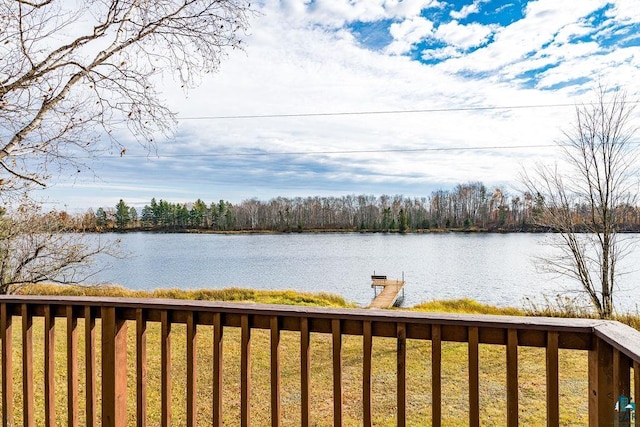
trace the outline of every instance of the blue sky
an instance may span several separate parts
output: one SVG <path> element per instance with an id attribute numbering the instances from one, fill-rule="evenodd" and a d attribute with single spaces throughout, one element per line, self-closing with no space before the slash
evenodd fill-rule
<path id="1" fill-rule="evenodd" d="M 624 88 L 634 100 L 640 96 L 640 8 L 635 0 L 526 1 L 350 0 L 284 0 L 262 2 L 255 7 L 261 12 L 252 19 L 245 50 L 230 52 L 218 73 L 204 76 L 198 87 L 186 93 L 170 78 L 157 82 L 169 107 L 178 113 L 179 122 L 172 135 L 148 152 L 125 133 L 118 136 L 128 149 L 125 156 L 106 151 L 92 162 L 92 170 L 75 175 L 61 174 L 40 195 L 51 208 L 75 210 L 114 206 L 121 197 L 132 206 L 144 206 L 154 197 L 176 202 L 228 200 L 234 202 L 255 198 L 356 194 L 427 196 L 436 189 L 449 189 L 458 183 L 481 181 L 488 185 L 515 188 L 520 171 L 538 162 L 551 163 L 557 154 L 554 144 L 573 121 L 574 105 L 594 99 L 592 89 L 597 81 Z"/>

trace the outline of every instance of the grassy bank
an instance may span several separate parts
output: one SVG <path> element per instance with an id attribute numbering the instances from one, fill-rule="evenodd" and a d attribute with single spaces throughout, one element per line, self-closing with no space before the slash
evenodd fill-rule
<path id="1" fill-rule="evenodd" d="M 23 289 L 23 294 L 112 296 L 234 301 L 340 307 L 353 307 L 342 298 L 328 294 L 311 294 L 288 291 L 263 291 L 235 288 L 219 290 L 179 290 L 133 291 L 117 287 L 78 287 L 34 286 Z M 463 426 L 468 424 L 467 383 L 468 356 L 466 343 L 442 343 L 442 376 L 443 426 Z M 480 344 L 480 409 L 482 426 L 504 425 L 506 418 L 506 355 L 504 346 Z M 431 347 L 429 341 L 407 340 L 407 379 L 408 425 L 421 426 L 430 424 L 431 410 Z M 546 425 L 545 372 L 545 348 L 523 348 L 519 350 L 520 420 L 522 425 L 533 426 Z M 583 425 L 587 423 L 587 352 L 560 350 L 560 396 L 562 425 Z M 396 367 L 396 339 L 375 338 L 373 346 L 374 369 L 373 380 L 375 425 L 387 426 L 395 425 Z M 322 426 L 332 424 L 332 396 L 331 337 L 324 334 L 313 334 L 311 347 L 312 424 Z M 252 382 L 251 411 L 254 425 L 270 425 L 269 331 L 253 330 L 251 337 L 252 343 L 251 360 Z M 284 331 L 281 338 L 282 425 L 300 425 L 299 335 Z M 343 377 L 346 426 L 362 425 L 362 337 L 344 336 L 343 341 Z M 240 391 L 240 337 L 237 328 L 226 328 L 224 342 L 224 384 L 223 409 L 225 425 L 239 425 Z M 201 325 L 198 329 L 197 351 L 198 363 L 198 413 L 202 425 L 211 424 L 212 378 L 212 327 Z M 185 425 L 185 325 L 176 324 L 172 326 L 171 345 L 173 405 L 173 425 Z M 150 324 L 147 332 L 148 388 L 148 425 L 160 425 L 160 325 Z M 416 306 L 411 310 L 459 313 L 525 315 L 525 310 L 487 306 L 468 299 L 449 301 L 433 301 Z M 61 425 L 66 423 L 66 396 L 65 321 L 56 324 L 56 386 L 61 390 L 56 395 L 57 417 Z M 34 358 L 36 377 L 42 374 L 43 324 L 41 317 L 34 320 Z M 42 382 L 36 381 L 36 425 L 43 425 L 44 408 Z M 83 322 L 79 321 L 80 394 L 84 393 L 84 363 Z M 20 375 L 20 327 L 14 327 L 14 375 L 17 380 Z M 130 352 L 127 358 L 132 367 L 135 360 L 135 333 L 128 334 Z M 129 409 L 131 426 L 135 410 L 135 397 L 130 392 Z M 16 387 L 16 409 L 21 407 L 20 387 Z M 129 369 L 129 387 L 135 387 L 134 371 Z M 84 410 L 81 398 L 80 411 Z"/>
<path id="2" fill-rule="evenodd" d="M 132 290 L 117 286 L 110 285 L 106 286 L 68 286 L 46 285 L 33 285 L 21 288 L 19 293 L 25 295 L 89 296 L 140 298 L 165 298 L 210 301 L 247 302 L 270 304 L 277 304 L 311 306 L 344 308 L 356 306 L 338 295 L 327 293 L 310 293 L 287 290 L 258 290 L 246 288 L 200 289 L 193 290 L 175 289 L 158 289 L 149 291 L 141 290 Z"/>

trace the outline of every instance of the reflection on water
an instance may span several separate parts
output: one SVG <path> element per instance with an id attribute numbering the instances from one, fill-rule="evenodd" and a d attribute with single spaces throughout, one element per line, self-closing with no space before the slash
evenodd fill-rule
<path id="1" fill-rule="evenodd" d="M 116 236 L 122 239 L 122 247 L 128 255 L 124 260 L 103 260 L 110 265 L 98 275 L 97 281 L 120 284 L 130 289 L 177 288 L 220 288 L 233 286 L 263 289 L 292 289 L 303 291 L 336 293 L 355 303 L 367 305 L 374 295 L 370 285 L 370 276 L 375 273 L 398 279 L 404 273 L 407 282 L 404 305 L 411 306 L 427 300 L 469 297 L 485 303 L 520 306 L 524 297 L 540 298 L 542 294 L 554 295 L 559 287 L 570 282 L 551 278 L 536 272 L 531 258 L 550 249 L 539 243 L 547 236 L 539 234 L 467 234 L 453 233 L 431 234 L 297 234 L 263 235 L 173 234 L 133 233 Z M 618 300 L 621 307 L 636 309 L 639 273 L 635 272 L 624 277 L 622 286 L 627 290 Z M 630 259 L 632 265 L 640 264 Z"/>

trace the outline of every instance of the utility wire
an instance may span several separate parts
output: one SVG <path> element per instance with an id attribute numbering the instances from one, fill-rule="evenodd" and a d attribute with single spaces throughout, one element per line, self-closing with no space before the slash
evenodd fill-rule
<path id="1" fill-rule="evenodd" d="M 571 144 L 555 143 L 553 144 L 544 144 L 522 145 L 508 146 L 504 145 L 500 146 L 482 146 L 458 147 L 407 148 L 387 149 L 359 150 L 335 150 L 313 151 L 290 151 L 276 152 L 266 151 L 244 152 L 209 153 L 199 154 L 148 154 L 144 155 L 130 154 L 125 154 L 122 158 L 146 158 L 150 159 L 175 158 L 232 157 L 265 157 L 270 156 L 307 155 L 311 156 L 316 155 L 329 155 L 393 153 L 432 152 L 471 151 L 500 150 L 535 149 L 542 148 L 565 147 Z M 627 144 L 640 144 L 640 140 L 636 141 L 628 141 Z M 119 155 L 113 154 L 105 157 L 122 157 Z"/>
<path id="2" fill-rule="evenodd" d="M 366 154 L 387 153 L 420 152 L 470 151 L 520 149 L 527 149 L 557 147 L 559 144 L 541 144 L 537 145 L 499 146 L 454 147 L 446 147 L 403 149 L 404 148 L 392 149 L 358 150 L 338 150 L 316 151 L 266 152 L 244 152 L 222 153 L 196 154 L 176 154 L 164 155 L 160 154 L 156 155 L 124 155 L 124 157 L 135 158 L 177 158 L 200 157 L 235 157 L 256 156 L 297 155 L 323 155 L 346 154 Z M 112 157 L 119 157 L 114 154 Z"/>
<path id="3" fill-rule="evenodd" d="M 214 120 L 237 119 L 285 118 L 323 117 L 338 116 L 390 115 L 399 114 L 433 113 L 448 112 L 482 111 L 503 110 L 538 109 L 575 107 L 579 105 L 594 105 L 589 103 L 585 104 L 564 103 L 562 104 L 535 104 L 527 105 L 493 106 L 457 107 L 402 110 L 361 111 L 351 112 L 335 112 L 301 113 L 267 114 L 243 115 L 213 116 L 192 116 L 178 117 L 178 120 Z M 640 101 L 626 101 L 625 104 L 638 104 Z"/>

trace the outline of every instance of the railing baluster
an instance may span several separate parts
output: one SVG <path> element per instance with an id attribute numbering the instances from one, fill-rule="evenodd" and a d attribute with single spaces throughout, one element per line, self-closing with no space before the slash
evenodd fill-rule
<path id="1" fill-rule="evenodd" d="M 172 414 L 171 405 L 171 323 L 169 317 L 169 313 L 166 309 L 161 312 L 161 423 L 162 427 L 170 427 Z"/>
<path id="2" fill-rule="evenodd" d="M 25 427 L 35 425 L 34 415 L 33 372 L 33 339 L 32 335 L 33 329 L 33 321 L 31 312 L 28 304 L 22 304 L 21 314 L 22 318 L 22 352 L 23 408 L 23 422 Z"/>
<path id="3" fill-rule="evenodd" d="M 509 427 L 513 427 L 517 426 L 519 421 L 518 416 L 518 344 L 517 329 L 507 329 L 507 336 L 506 357 L 507 371 L 507 424 Z"/>
<path id="4" fill-rule="evenodd" d="M 85 360 L 86 370 L 85 374 L 86 380 L 86 426 L 92 427 L 97 425 L 97 412 L 96 371 L 96 344 L 95 340 L 96 330 L 96 323 L 94 314 L 91 306 L 85 306 L 84 310 L 85 322 Z"/>
<path id="5" fill-rule="evenodd" d="M 442 414 L 441 405 L 442 401 L 441 378 L 441 359 L 442 355 L 441 344 L 441 325 L 432 325 L 431 329 L 432 349 L 432 427 L 440 427 L 442 424 Z"/>
<path id="6" fill-rule="evenodd" d="M 468 327 L 468 358 L 469 392 L 469 427 L 480 427 L 479 400 L 479 332 L 477 327 Z"/>
<path id="7" fill-rule="evenodd" d="M 406 424 L 406 325 L 403 323 L 397 323 L 397 350 L 396 354 L 397 358 L 397 424 L 400 427 L 404 427 Z"/>
<path id="8" fill-rule="evenodd" d="M 223 345 L 223 333 L 222 316 L 219 312 L 213 314 L 213 409 L 213 427 L 222 427 L 222 389 Z"/>
<path id="9" fill-rule="evenodd" d="M 251 332 L 249 315 L 243 315 L 241 318 L 241 427 L 248 427 L 250 424 L 250 407 L 251 385 Z"/>
<path id="10" fill-rule="evenodd" d="M 372 346 L 373 342 L 372 335 L 372 321 L 364 321 L 363 324 L 363 425 L 366 427 L 372 426 Z"/>
<path id="11" fill-rule="evenodd" d="M 9 311 L 9 305 L 3 302 L 0 306 L 0 338 L 2 341 L 2 422 L 4 427 L 10 426 L 14 426 L 13 409 L 13 360 L 12 325 L 12 317 Z"/>
<path id="12" fill-rule="evenodd" d="M 187 339 L 186 343 L 187 349 L 186 353 L 187 375 L 187 391 L 186 395 L 187 401 L 187 427 L 193 427 L 196 425 L 197 413 L 197 330 L 193 312 L 189 311 L 187 315 L 187 322 L 186 329 Z"/>
<path id="13" fill-rule="evenodd" d="M 614 348 L 613 352 L 614 394 L 615 400 L 619 395 L 630 397 L 630 376 L 631 362 L 628 357 L 623 354 L 618 350 Z"/>
<path id="14" fill-rule="evenodd" d="M 341 427 L 343 424 L 343 407 L 342 368 L 342 344 L 341 321 L 335 318 L 331 320 L 332 332 L 332 353 L 333 375 L 334 426 L 335 427 Z"/>
<path id="15" fill-rule="evenodd" d="M 137 427 L 146 427 L 147 423 L 147 360 L 146 354 L 147 352 L 147 326 L 146 311 L 139 307 L 136 311 L 136 409 Z"/>
<path id="16" fill-rule="evenodd" d="M 304 317 L 301 317 L 300 322 L 300 335 L 301 357 L 301 425 L 304 427 L 308 427 L 310 424 L 310 384 L 311 380 L 310 373 L 311 364 L 310 353 L 310 335 L 308 318 Z"/>
<path id="17" fill-rule="evenodd" d="M 102 427 L 120 427 L 126 425 L 127 419 L 127 395 L 126 390 L 127 382 L 127 326 L 126 321 L 120 318 L 115 307 L 101 306 L 102 330 L 102 423 Z"/>
<path id="18" fill-rule="evenodd" d="M 52 427 L 56 425 L 55 404 L 55 318 L 52 314 L 50 305 L 44 306 L 44 343 L 45 347 L 44 352 L 44 396 L 45 418 L 45 427 Z"/>
<path id="19" fill-rule="evenodd" d="M 634 381 L 634 390 L 633 397 L 636 404 L 636 419 L 640 418 L 638 415 L 640 415 L 640 362 L 635 360 L 633 361 Z"/>
<path id="20" fill-rule="evenodd" d="M 559 425 L 559 375 L 558 332 L 547 332 L 546 355 L 546 383 L 547 417 L 547 426 L 551 427 Z"/>
<path id="21" fill-rule="evenodd" d="M 281 406 L 280 399 L 280 358 L 279 354 L 280 340 L 280 331 L 278 321 L 279 320 L 278 316 L 272 316 L 270 319 L 270 327 L 271 363 L 271 426 L 276 427 L 280 425 Z"/>
<path id="22" fill-rule="evenodd" d="M 67 425 L 74 427 L 78 425 L 78 367 L 77 363 L 78 357 L 78 342 L 77 319 L 74 314 L 73 306 L 69 304 L 66 308 L 67 326 L 67 387 L 68 399 L 67 412 L 68 416 Z"/>
<path id="23" fill-rule="evenodd" d="M 613 348 L 601 339 L 594 338 L 595 342 L 594 349 L 590 350 L 588 359 L 589 369 L 589 426 L 593 427 L 597 427 L 610 424 L 612 420 L 612 408 L 614 407 L 613 356 Z"/>

